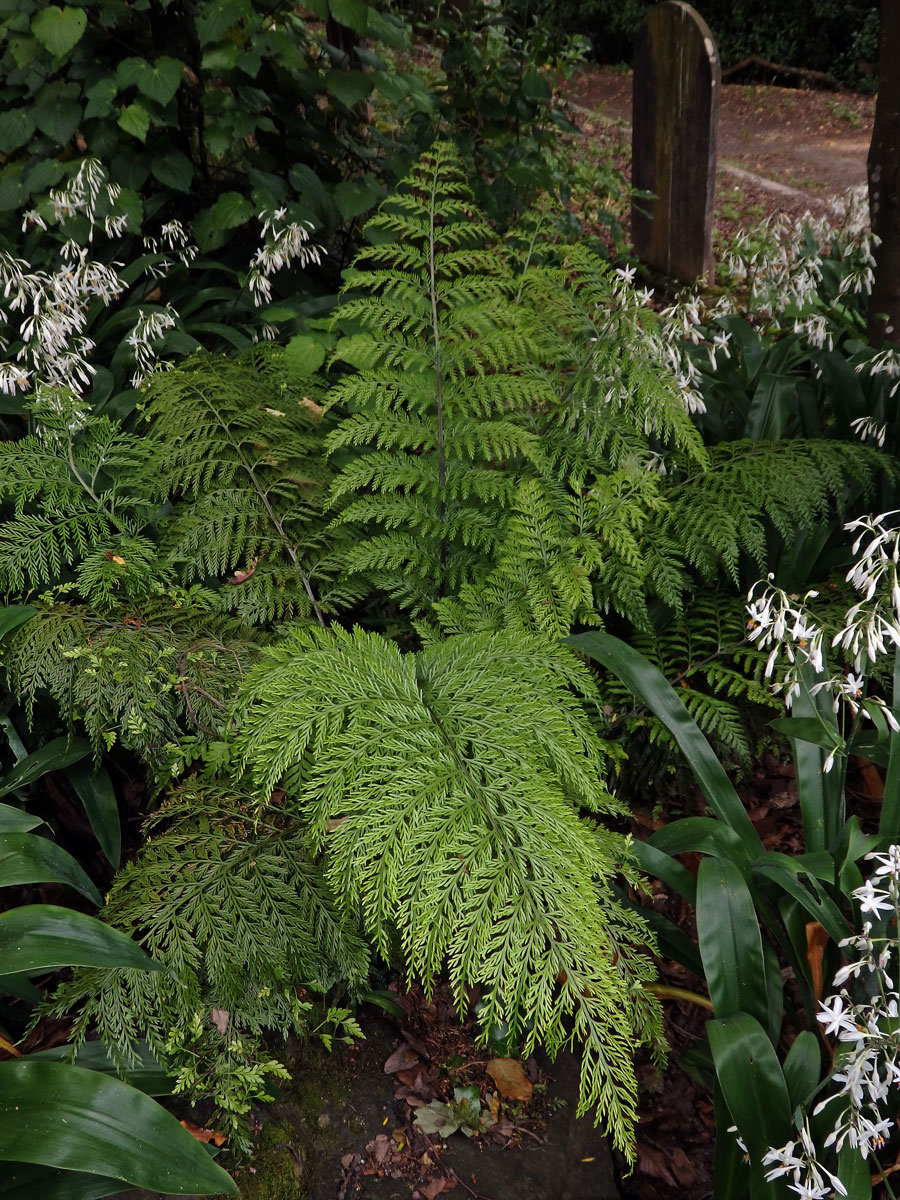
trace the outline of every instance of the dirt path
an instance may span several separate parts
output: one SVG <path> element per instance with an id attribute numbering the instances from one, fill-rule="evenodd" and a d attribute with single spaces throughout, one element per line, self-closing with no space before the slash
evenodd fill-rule
<path id="1" fill-rule="evenodd" d="M 767 86 L 726 84 L 723 88 L 719 124 L 717 198 L 717 228 L 777 211 L 799 216 L 807 208 L 817 213 L 825 209 L 829 197 L 866 182 L 866 161 L 874 112 L 874 97 L 844 92 L 838 93 Z M 604 126 L 618 125 L 625 134 L 631 120 L 632 73 L 608 67 L 589 67 L 573 78 L 569 94 L 576 116 L 585 133 L 602 137 Z"/>

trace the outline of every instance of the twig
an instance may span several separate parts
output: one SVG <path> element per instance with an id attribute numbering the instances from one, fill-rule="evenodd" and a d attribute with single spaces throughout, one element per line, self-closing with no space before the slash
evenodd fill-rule
<path id="1" fill-rule="evenodd" d="M 834 78 L 828 73 L 808 68 L 795 67 L 774 63 L 753 54 L 721 72 L 723 80 L 749 66 L 755 66 L 774 73 L 792 75 L 822 84 L 835 90 L 839 90 L 839 86 Z"/>

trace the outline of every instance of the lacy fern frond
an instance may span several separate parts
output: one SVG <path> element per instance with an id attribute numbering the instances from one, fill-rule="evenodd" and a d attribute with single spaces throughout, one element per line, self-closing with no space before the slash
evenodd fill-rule
<path id="1" fill-rule="evenodd" d="M 93 417 L 79 411 L 75 398 L 62 392 L 44 394 L 32 407 L 33 432 L 18 441 L 0 443 L 0 498 L 12 504 L 12 511 L 0 525 L 0 590 L 20 596 L 73 580 L 73 574 L 86 597 L 94 604 L 112 603 L 142 594 L 152 581 L 162 577 L 149 544 L 139 536 L 147 520 L 148 500 L 134 485 L 143 470 L 148 451 L 144 439 L 128 433 L 108 417 Z"/>
<path id="2" fill-rule="evenodd" d="M 745 553 L 762 569 L 767 559 L 766 520 L 789 542 L 798 530 L 808 530 L 834 506 L 840 507 L 850 479 L 870 494 L 879 473 L 890 466 L 884 455 L 865 445 L 828 440 L 787 440 L 780 443 L 745 440 L 721 444 L 710 451 L 709 469 L 681 480 L 674 478 L 666 488 L 667 509 L 661 521 L 662 528 L 684 549 L 685 556 L 709 579 L 723 566 L 737 584 L 740 556 Z"/>
<path id="3" fill-rule="evenodd" d="M 48 1009 L 61 1014 L 78 1009 L 73 1035 L 76 1043 L 94 1026 L 127 1074 L 139 1042 L 146 1037 L 160 1059 L 195 1097 L 205 1095 L 240 1116 L 241 1074 L 264 1093 L 266 1074 L 273 1074 L 259 1039 L 267 1031 L 304 1033 L 311 1004 L 298 998 L 301 984 L 324 993 L 338 979 L 362 987 L 369 970 L 368 950 L 352 920 L 338 910 L 320 869 L 309 856 L 299 825 L 273 805 L 261 805 L 234 786 L 193 779 L 175 790 L 149 824 L 150 836 L 137 858 L 116 876 L 103 915 L 105 921 L 135 938 L 168 970 L 161 974 L 118 969 L 82 969 L 59 988 Z M 217 1009 L 227 1028 L 218 1029 L 209 1014 Z"/>
<path id="4" fill-rule="evenodd" d="M 420 613 L 439 597 L 456 592 L 489 570 L 508 517 L 515 473 L 538 468 L 543 459 L 539 438 L 517 418 L 552 399 L 543 383 L 521 369 L 535 357 L 536 332 L 518 319 L 509 298 L 513 280 L 501 252 L 489 248 L 493 235 L 476 212 L 455 150 L 440 144 L 422 158 L 395 196 L 366 227 L 375 245 L 361 252 L 347 278 L 348 295 L 338 313 L 342 324 L 357 331 L 339 343 L 337 355 L 360 371 L 339 383 L 328 400 L 349 414 L 328 440 L 332 456 L 356 449 L 334 484 L 332 497 L 339 505 L 337 523 L 353 522 L 370 532 L 347 556 L 347 570 L 369 576 L 379 587 Z"/>
<path id="5" fill-rule="evenodd" d="M 233 359 L 205 354 L 152 378 L 146 409 L 151 453 L 146 472 L 146 485 L 158 502 L 171 501 L 174 510 L 160 525 L 160 544 L 167 561 L 184 583 L 216 584 L 219 606 L 253 625 L 292 617 L 319 618 L 342 607 L 348 600 L 335 586 L 334 536 L 326 530 L 323 503 L 332 474 L 324 460 L 319 391 L 314 380 L 284 371 L 282 350 L 270 346 Z"/>
<path id="6" fill-rule="evenodd" d="M 49 694 L 69 720 L 81 720 L 97 756 L 119 741 L 158 771 L 164 766 L 169 745 L 197 732 L 216 739 L 229 728 L 228 708 L 239 682 L 259 648 L 260 639 L 214 611 L 209 594 L 173 591 L 145 599 L 140 610 L 101 611 L 60 603 L 40 608 L 37 615 L 3 640 L 2 659 L 10 689 L 24 701 L 29 719 L 38 698 Z"/>
<path id="7" fill-rule="evenodd" d="M 574 1035 L 584 1046 L 581 1111 L 595 1104 L 617 1144 L 632 1154 L 636 1088 L 631 1054 L 636 1041 L 659 1037 L 658 1009 L 639 984 L 652 976 L 651 962 L 633 947 L 648 940 L 645 926 L 612 899 L 608 880 L 627 863 L 627 842 L 580 813 L 601 814 L 619 810 L 603 781 L 608 752 L 585 720 L 578 694 L 593 696 L 592 676 L 567 650 L 537 635 L 500 633 L 454 636 L 410 655 L 372 633 L 300 630 L 270 649 L 248 679 L 239 745 L 263 798 L 278 784 L 309 827 L 312 852 L 323 855 L 325 873 L 346 911 L 356 912 L 385 955 L 398 931 L 408 969 L 430 985 L 445 967 L 461 1005 L 467 984 L 480 984 L 485 995 L 484 1027 L 503 1020 L 530 1048 L 540 1041 L 554 1053 Z"/>
<path id="8" fill-rule="evenodd" d="M 582 245 L 559 246 L 553 261 L 537 266 L 526 266 L 520 279 L 519 302 L 544 324 L 546 344 L 542 376 L 557 400 L 542 416 L 541 436 L 559 476 L 589 486 L 594 476 L 638 465 L 651 468 L 662 452 L 677 454 L 683 461 L 700 467 L 707 461 L 702 439 L 684 404 L 675 374 L 670 368 L 655 312 L 639 303 L 633 290 L 619 279 L 609 266 Z"/>

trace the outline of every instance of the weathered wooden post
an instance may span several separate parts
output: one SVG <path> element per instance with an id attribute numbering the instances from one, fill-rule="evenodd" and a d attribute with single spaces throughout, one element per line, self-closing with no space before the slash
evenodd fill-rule
<path id="1" fill-rule="evenodd" d="M 636 254 L 645 262 L 668 275 L 690 283 L 702 276 L 712 282 L 714 275 L 712 241 L 716 164 L 716 141 L 721 80 L 720 60 L 709 27 L 691 6 L 678 0 L 667 0 L 650 10 L 640 29 L 635 47 L 633 89 L 632 185 L 638 190 L 653 193 L 655 198 L 632 200 L 632 233 Z"/>

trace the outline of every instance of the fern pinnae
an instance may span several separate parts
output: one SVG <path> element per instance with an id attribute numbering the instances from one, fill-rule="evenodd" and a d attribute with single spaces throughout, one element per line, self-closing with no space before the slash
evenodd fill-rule
<path id="1" fill-rule="evenodd" d="M 651 969 L 637 960 L 619 976 L 615 908 L 604 882 L 618 869 L 626 843 L 585 823 L 579 808 L 602 814 L 619 808 L 603 784 L 604 748 L 582 716 L 577 691 L 592 693 L 592 678 L 570 653 L 535 635 L 481 634 L 446 639 L 407 656 L 370 633 L 300 630 L 267 654 L 249 680 L 240 731 L 241 751 L 263 797 L 277 784 L 286 788 L 309 827 L 336 894 L 361 917 L 383 953 L 397 927 L 409 970 L 430 984 L 445 965 L 461 1003 L 465 983 L 483 984 L 490 1022 L 504 1020 L 532 1046 L 540 1039 L 554 1051 L 569 1039 L 565 1013 L 584 1026 L 592 1088 L 584 1103 L 601 1103 L 601 1114 L 622 1145 L 628 1147 L 634 1108 L 629 1032 L 636 980 Z M 606 1070 L 614 1071 L 621 1088 L 608 1085 Z"/>

